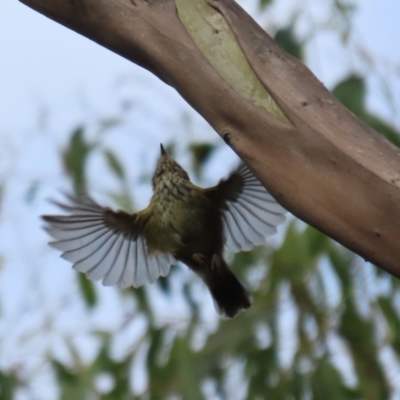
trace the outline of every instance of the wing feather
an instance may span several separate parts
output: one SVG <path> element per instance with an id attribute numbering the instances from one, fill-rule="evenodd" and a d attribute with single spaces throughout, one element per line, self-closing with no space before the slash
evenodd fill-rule
<path id="1" fill-rule="evenodd" d="M 217 186 L 204 190 L 204 193 L 219 207 L 223 210 L 223 221 L 225 240 L 225 246 L 231 251 L 236 252 L 244 250 L 250 250 L 253 246 L 263 244 L 266 237 L 275 233 L 278 225 L 282 224 L 285 220 L 285 215 L 286 211 L 262 185 L 245 164 L 241 164 L 226 180 L 222 180 Z"/>
<path id="2" fill-rule="evenodd" d="M 232 251 L 236 252 L 240 251 L 241 245 L 240 247 L 240 243 L 236 241 L 235 234 L 234 234 L 236 230 L 235 227 L 235 222 L 233 218 L 230 214 L 227 214 L 224 218 L 224 229 L 225 243 L 226 247 Z"/>
<path id="3" fill-rule="evenodd" d="M 120 211 L 115 212 L 107 208 L 102 207 L 88 197 L 80 200 L 68 195 L 69 204 L 52 202 L 70 215 L 42 216 L 46 223 L 45 229 L 56 241 L 49 242 L 51 246 L 61 251 L 63 258 L 73 263 L 73 268 L 79 272 L 85 273 L 90 280 L 102 280 L 103 285 L 108 286 L 118 285 L 121 289 L 132 286 L 139 287 L 146 283 L 152 283 L 160 276 L 165 276 L 169 273 L 171 265 L 175 262 L 172 256 L 160 253 L 149 256 L 147 250 L 146 241 L 143 235 L 143 222 L 138 214 L 130 214 Z"/>
<path id="4" fill-rule="evenodd" d="M 246 205 L 241 206 L 239 205 L 233 204 L 232 207 L 237 208 L 237 212 L 240 214 L 241 218 L 240 222 L 242 231 L 245 231 L 251 249 L 254 245 L 262 243 L 264 240 L 263 229 L 259 228 L 260 223 L 264 225 L 264 221 L 260 220 L 257 215 L 251 212 L 250 209 L 248 212 Z"/>
<path id="5" fill-rule="evenodd" d="M 252 248 L 253 247 L 246 234 L 246 228 L 247 228 L 245 224 L 246 222 L 243 217 L 240 208 L 238 209 L 236 205 L 237 204 L 232 204 L 230 211 L 231 216 L 232 216 L 236 226 L 236 230 L 234 231 L 237 237 L 236 240 L 239 244 L 240 249 L 247 250 Z"/>
<path id="6" fill-rule="evenodd" d="M 88 278 L 93 280 L 97 280 L 101 279 L 106 276 L 109 271 L 113 268 L 118 255 L 118 251 L 120 250 L 120 243 L 121 243 L 119 239 L 124 240 L 120 235 L 117 236 L 113 237 L 108 241 L 104 247 L 105 248 L 103 257 L 93 266 L 88 270 L 86 274 Z"/>
<path id="7" fill-rule="evenodd" d="M 84 239 L 85 237 L 100 231 L 106 228 L 100 224 L 76 230 L 64 230 L 56 229 L 48 227 L 45 227 L 45 229 L 49 234 L 51 236 L 59 241 L 71 240 Z"/>
<path id="8" fill-rule="evenodd" d="M 129 246 L 127 258 L 125 265 L 124 270 L 118 282 L 118 288 L 127 288 L 133 286 L 134 278 L 136 271 L 137 258 L 136 255 L 137 247 L 133 241 L 129 241 Z M 132 265 L 128 265 L 129 262 Z"/>
<path id="9" fill-rule="evenodd" d="M 136 266 L 136 271 L 137 273 L 135 277 L 136 278 L 134 282 L 134 287 L 138 287 L 142 286 L 145 282 L 150 282 L 149 266 L 147 260 L 147 259 L 142 238 L 138 238 L 137 243 L 137 264 L 144 266 L 141 268 L 137 268 Z"/>
<path id="10" fill-rule="evenodd" d="M 130 241 L 124 239 L 120 237 L 120 247 L 115 259 L 113 266 L 109 270 L 105 275 L 103 281 L 103 286 L 113 286 L 117 284 L 119 280 L 122 275 L 128 259 Z"/>
<path id="11" fill-rule="evenodd" d="M 104 257 L 109 248 L 110 240 L 112 241 L 113 237 L 112 232 L 106 231 L 106 233 L 99 237 L 95 240 L 86 246 L 67 252 L 63 253 L 61 257 L 74 264 L 73 268 L 79 272 L 86 273 L 97 265 Z"/>

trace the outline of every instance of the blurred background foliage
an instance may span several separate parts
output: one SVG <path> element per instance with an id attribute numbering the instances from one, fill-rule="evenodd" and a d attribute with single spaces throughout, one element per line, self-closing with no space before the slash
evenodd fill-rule
<path id="1" fill-rule="evenodd" d="M 232 267 L 250 289 L 253 299 L 252 308 L 232 320 L 204 317 L 204 296 L 209 296 L 196 277 L 181 278 L 183 267 L 174 267 L 168 279 L 160 279 L 154 286 L 117 292 L 132 309 L 125 322 L 114 330 L 94 330 L 89 333 L 97 338 L 99 345 L 91 361 L 87 363 L 68 337 L 60 337 L 70 354 L 70 362 L 62 362 L 50 354 L 46 356 L 47 373 L 58 382 L 59 397 L 63 400 L 105 399 L 278 399 L 371 400 L 396 398 L 395 382 L 400 380 L 399 360 L 400 352 L 400 282 L 354 255 L 321 233 L 293 218 L 289 218 L 287 225 L 271 245 L 236 255 L 229 255 Z M 107 145 L 102 134 L 122 122 L 118 119 L 98 121 L 101 127 L 97 136 L 89 135 L 84 122 L 71 133 L 69 142 L 60 153 L 65 171 L 75 192 L 91 192 L 87 163 L 92 154 L 103 158 L 115 182 L 114 189 L 107 194 L 115 205 L 129 211 L 136 208 L 126 168 L 118 153 Z M 395 145 L 400 146 L 399 132 L 387 121 L 372 113 L 366 106 L 367 91 L 365 74 L 352 71 L 333 87 L 333 94 L 355 114 L 384 135 Z M 225 144 L 217 140 L 212 142 L 189 142 L 182 151 L 190 157 L 191 173 L 200 183 L 210 161 Z M 338 36 L 345 48 L 352 33 L 352 14 L 357 11 L 347 3 L 337 0 L 329 3 L 335 24 L 331 20 L 319 30 L 329 29 Z M 306 49 L 312 34 L 300 37 L 295 31 L 300 15 L 296 13 L 288 26 L 276 29 L 275 38 L 284 49 L 307 62 Z M 18 366 L 0 371 L 0 399 L 11 400 L 28 384 L 31 377 L 20 375 Z M 187 318 L 175 320 L 163 320 L 152 299 L 156 290 L 158 298 L 167 303 L 178 288 L 188 309 Z M 95 312 L 99 302 L 97 285 L 77 273 L 79 291 L 89 315 Z M 126 341 L 125 351 L 117 357 L 113 353 L 113 342 Z M 273 0 L 260 0 L 260 11 L 267 11 Z M 170 142 L 167 149 L 170 154 L 178 153 L 174 142 Z M 136 335 L 120 335 L 133 324 Z M 147 185 L 152 171 L 144 171 L 143 180 Z M 141 380 L 140 389 L 133 390 L 134 379 Z"/>

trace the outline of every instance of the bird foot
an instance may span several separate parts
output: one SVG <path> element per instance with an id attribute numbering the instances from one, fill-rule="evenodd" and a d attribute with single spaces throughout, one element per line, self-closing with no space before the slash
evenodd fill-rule
<path id="1" fill-rule="evenodd" d="M 219 270 L 221 266 L 221 259 L 219 255 L 215 254 L 214 254 L 211 259 L 210 268 L 212 270 Z M 200 264 L 208 264 L 208 258 L 204 255 L 200 253 L 194 253 L 192 257 L 193 260 Z"/>
<path id="2" fill-rule="evenodd" d="M 214 269 L 219 270 L 221 266 L 221 258 L 216 254 L 215 253 L 212 257 L 211 264 L 211 269 Z"/>
<path id="3" fill-rule="evenodd" d="M 193 260 L 200 264 L 206 264 L 207 262 L 207 257 L 200 253 L 194 253 L 192 257 Z"/>

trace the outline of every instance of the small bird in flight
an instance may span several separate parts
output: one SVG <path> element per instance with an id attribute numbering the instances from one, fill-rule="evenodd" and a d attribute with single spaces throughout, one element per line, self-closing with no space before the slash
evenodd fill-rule
<path id="1" fill-rule="evenodd" d="M 171 266 L 180 260 L 203 279 L 210 292 L 217 310 L 221 315 L 232 318 L 239 312 L 250 307 L 250 299 L 246 290 L 229 268 L 223 257 L 224 248 L 234 252 L 250 250 L 253 246 L 265 243 L 265 237 L 275 233 L 278 225 L 284 222 L 286 210 L 281 207 L 246 166 L 242 164 L 216 186 L 204 189 L 193 184 L 185 170 L 167 154 L 161 144 L 161 155 L 152 179 L 153 195 L 147 208 L 132 214 L 103 207 L 89 197 L 79 199 L 68 195 L 70 204 L 54 202 L 70 215 L 47 215 L 42 217 L 46 222 L 45 230 L 56 240 L 49 244 L 62 252 L 62 258 L 72 262 L 75 270 L 86 274 L 89 279 L 102 281 L 105 286 L 116 285 L 120 288 L 139 287 L 169 273 Z"/>

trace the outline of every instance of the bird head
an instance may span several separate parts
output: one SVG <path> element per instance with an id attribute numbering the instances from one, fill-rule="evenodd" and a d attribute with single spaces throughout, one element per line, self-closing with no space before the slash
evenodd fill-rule
<path id="1" fill-rule="evenodd" d="M 161 183 L 166 180 L 176 181 L 183 180 L 190 181 L 189 177 L 186 171 L 172 158 L 168 155 L 164 148 L 162 144 L 160 144 L 161 155 L 158 161 L 156 169 L 152 179 L 153 190 Z"/>

